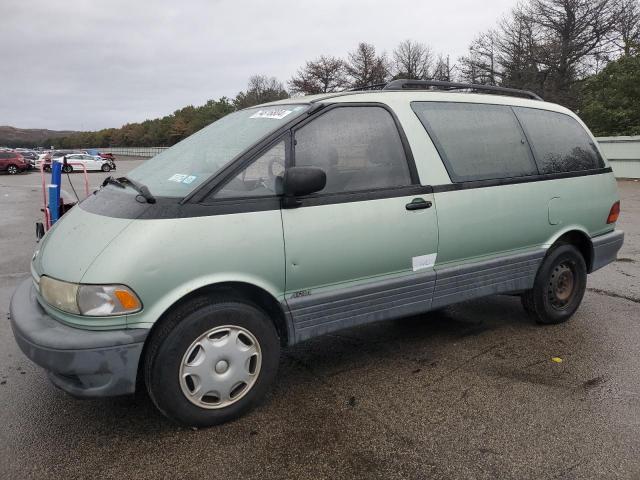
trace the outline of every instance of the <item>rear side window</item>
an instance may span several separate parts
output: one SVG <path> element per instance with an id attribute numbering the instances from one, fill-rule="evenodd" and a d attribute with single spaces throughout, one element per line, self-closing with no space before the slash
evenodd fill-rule
<path id="1" fill-rule="evenodd" d="M 510 106 L 462 103 L 426 102 L 413 102 L 412 107 L 434 142 L 453 182 L 459 182 L 517 177 L 539 174 L 537 170 L 524 134 Z"/>
<path id="2" fill-rule="evenodd" d="M 599 168 L 603 166 L 602 160 L 595 146 L 584 129 L 573 117 L 560 113 L 522 107 L 515 107 L 516 113 L 525 130 L 532 147 L 540 172 L 544 174 L 581 171 Z"/>
<path id="3" fill-rule="evenodd" d="M 411 178 L 406 156 L 398 130 L 390 113 L 380 106 L 334 108 L 301 128 L 295 134 L 295 166 L 310 166 L 322 168 L 327 176 L 327 183 L 321 193 L 332 193 L 351 192 L 411 185 Z"/>

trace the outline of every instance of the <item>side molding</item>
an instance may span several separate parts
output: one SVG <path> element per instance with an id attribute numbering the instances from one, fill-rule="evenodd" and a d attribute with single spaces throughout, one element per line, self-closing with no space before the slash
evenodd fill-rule
<path id="1" fill-rule="evenodd" d="M 338 330 L 367 323 L 425 312 L 430 309 L 435 283 L 435 271 L 421 274 L 405 276 L 371 282 L 333 292 L 288 299 L 288 303 L 295 333 L 295 343 Z"/>
<path id="2" fill-rule="evenodd" d="M 468 300 L 489 295 L 525 290 L 532 288 L 538 268 L 546 252 L 543 248 L 534 252 L 519 254 L 454 267 L 444 268 L 437 271 L 436 286 L 431 308 L 438 308 Z"/>
<path id="3" fill-rule="evenodd" d="M 423 313 L 433 309 L 472 299 L 489 295 L 525 290 L 532 287 L 539 266 L 546 252 L 545 248 L 523 253 L 426 272 L 370 282 L 332 292 L 300 296 L 286 300 L 289 313 L 288 318 L 293 327 L 294 336 L 292 344 L 338 330 L 368 323 Z"/>

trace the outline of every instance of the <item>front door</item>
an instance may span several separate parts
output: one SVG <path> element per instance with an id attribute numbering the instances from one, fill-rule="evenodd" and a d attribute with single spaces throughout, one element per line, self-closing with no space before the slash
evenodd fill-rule
<path id="1" fill-rule="evenodd" d="M 312 166 L 321 168 L 327 173 L 327 184 L 322 191 L 299 199 L 301 206 L 282 210 L 286 263 L 286 297 L 293 319 L 297 341 L 348 326 L 429 310 L 434 284 L 434 266 L 438 245 L 436 214 L 430 189 L 420 186 L 409 148 L 393 115 L 387 108 L 377 104 L 338 105 L 329 108 L 294 131 L 293 162 L 297 166 Z"/>

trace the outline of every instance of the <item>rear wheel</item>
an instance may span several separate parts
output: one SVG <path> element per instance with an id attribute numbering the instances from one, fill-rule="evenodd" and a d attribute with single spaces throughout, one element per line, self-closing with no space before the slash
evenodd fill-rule
<path id="1" fill-rule="evenodd" d="M 280 344 L 274 325 L 263 311 L 252 304 L 232 299 L 216 299 L 200 298 L 186 304 L 170 315 L 153 335 L 147 348 L 144 367 L 146 387 L 152 400 L 161 412 L 174 421 L 188 426 L 205 427 L 222 423 L 239 417 L 257 405 L 264 396 L 275 377 L 278 365 Z"/>
<path id="2" fill-rule="evenodd" d="M 9 165 L 7 168 L 7 172 L 12 175 L 14 175 L 18 173 L 19 169 L 14 165 Z"/>
<path id="3" fill-rule="evenodd" d="M 568 320 L 575 312 L 579 306 L 585 293 L 587 280 L 587 271 L 584 259 L 579 251 L 572 245 L 563 244 L 552 248 L 545 258 L 537 273 L 533 288 L 523 293 L 521 297 L 524 309 L 531 315 L 536 322 L 543 324 L 557 324 Z"/>
<path id="4" fill-rule="evenodd" d="M 63 165 L 62 171 L 65 173 L 69 173 L 73 172 L 73 166 L 71 165 Z"/>
<path id="5" fill-rule="evenodd" d="M 106 164 L 103 164 L 101 168 L 102 171 L 105 172 L 109 172 L 111 169 L 110 165 Z"/>

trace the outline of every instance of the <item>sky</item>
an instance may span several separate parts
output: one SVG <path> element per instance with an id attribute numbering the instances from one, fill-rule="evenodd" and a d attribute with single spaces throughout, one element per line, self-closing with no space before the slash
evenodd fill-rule
<path id="1" fill-rule="evenodd" d="M 446 1 L 421 0 L 365 1 L 361 0 L 312 2 L 300 0 L 236 1 L 202 0 L 0 0 L 0 17 L 3 25 L 0 46 L 0 124 L 24 128 L 95 130 L 163 116 L 187 105 L 199 105 L 222 96 L 232 97 L 246 86 L 248 77 L 254 74 L 274 75 L 285 83 L 304 62 L 323 54 L 344 57 L 362 41 L 374 44 L 378 50 L 390 54 L 400 41 L 410 39 L 428 44 L 437 53 L 450 54 L 452 61 L 464 53 L 476 34 L 491 27 L 516 4 L 515 0 L 464 0 Z"/>

